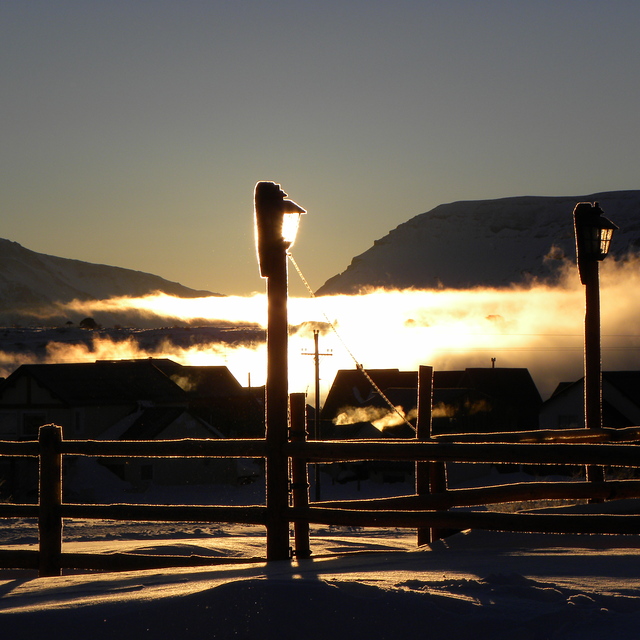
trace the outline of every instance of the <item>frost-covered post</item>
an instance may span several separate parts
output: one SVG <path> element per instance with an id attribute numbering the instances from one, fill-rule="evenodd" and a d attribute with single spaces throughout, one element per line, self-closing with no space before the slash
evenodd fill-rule
<path id="1" fill-rule="evenodd" d="M 309 505 L 309 486 L 307 466 L 306 460 L 294 456 L 291 461 L 291 490 L 294 507 L 306 510 Z M 306 403 L 306 395 L 302 393 L 292 393 L 290 397 L 291 423 L 290 438 L 292 442 L 306 442 L 307 436 Z M 297 559 L 311 558 L 309 521 L 294 521 L 294 554 Z"/>
<path id="2" fill-rule="evenodd" d="M 420 366 L 418 373 L 418 413 L 416 427 L 416 439 L 423 441 L 428 441 L 432 439 L 433 366 Z M 446 470 L 443 462 L 416 462 L 415 469 L 415 490 L 417 495 L 426 495 L 433 493 L 441 492 L 446 490 Z M 440 537 L 440 533 L 437 529 L 419 528 L 417 538 L 417 544 L 422 545 L 435 541 Z"/>
<path id="3" fill-rule="evenodd" d="M 39 482 L 39 577 L 61 576 L 62 532 L 63 523 L 61 515 L 62 493 L 62 456 L 61 452 L 62 436 L 62 428 L 53 424 L 40 426 L 39 433 L 40 455 Z"/>
<path id="4" fill-rule="evenodd" d="M 288 458 L 285 451 L 288 435 L 289 422 L 288 405 L 288 374 L 287 251 L 294 242 L 300 215 L 306 212 L 294 202 L 285 198 L 287 194 L 274 182 L 258 182 L 255 188 L 255 221 L 258 257 L 261 276 L 267 280 L 267 300 L 268 304 L 266 406 L 265 412 L 267 449 L 266 464 L 267 540 L 267 560 L 285 560 L 289 558 L 288 485 Z"/>

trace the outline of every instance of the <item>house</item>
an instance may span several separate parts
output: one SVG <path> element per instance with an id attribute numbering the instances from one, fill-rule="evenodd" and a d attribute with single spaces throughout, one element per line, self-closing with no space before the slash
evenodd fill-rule
<path id="1" fill-rule="evenodd" d="M 147 359 L 130 361 L 100 361 L 91 363 L 39 364 L 21 365 L 0 385 L 0 439 L 33 439 L 37 437 L 39 426 L 52 423 L 62 426 L 64 439 L 104 439 L 104 433 L 115 424 L 130 416 L 135 415 L 146 407 L 188 408 L 187 393 L 173 382 L 157 365 L 157 361 Z"/>
<path id="2" fill-rule="evenodd" d="M 542 400 L 528 370 L 523 368 L 469 368 L 458 371 L 435 371 L 433 381 L 433 433 L 451 433 L 528 430 L 537 428 L 538 414 Z M 377 408 L 387 413 L 392 411 L 361 370 L 339 370 L 321 412 L 324 437 L 340 437 L 339 432 L 342 426 L 360 421 L 369 415 L 363 409 Z M 401 407 L 409 422 L 415 422 L 418 375 L 416 371 L 383 370 L 366 370 L 369 377 L 395 407 Z M 400 429 L 393 427 L 395 437 L 413 437 L 405 422 Z M 382 435 L 393 435 L 386 428 L 382 427 Z"/>
<path id="3" fill-rule="evenodd" d="M 264 413 L 257 398 L 241 386 L 225 366 L 184 366 L 167 359 L 138 359 L 87 363 L 22 365 L 0 384 L 0 439 L 13 440 L 36 439 L 40 425 L 54 423 L 62 427 L 64 439 L 158 439 L 248 437 L 264 433 Z M 137 490 L 152 482 L 159 484 L 195 484 L 237 480 L 236 461 L 226 460 L 139 460 L 112 459 L 102 461 L 106 467 Z M 16 465 L 14 460 L 12 470 L 0 469 L 0 478 L 5 477 L 5 492 L 27 491 L 36 481 L 27 464 Z"/>
<path id="4" fill-rule="evenodd" d="M 432 430 L 434 434 L 475 433 L 537 429 L 538 412 L 542 399 L 527 369 L 503 368 L 468 368 L 462 371 L 435 371 L 433 379 Z M 397 369 L 367 370 L 367 376 L 359 369 L 338 371 L 321 412 L 321 437 L 326 439 L 392 437 L 399 438 L 415 438 L 415 424 L 417 415 L 418 373 L 414 371 L 401 371 Z M 413 464 L 392 462 L 380 463 L 365 462 L 356 464 L 346 463 L 331 466 L 327 470 L 337 482 L 376 476 L 388 482 L 409 478 L 413 472 Z M 469 469 L 462 470 L 458 464 L 453 474 L 450 464 L 450 479 L 457 481 L 469 475 Z M 473 465 L 473 473 L 482 473 L 481 465 Z M 371 379 L 384 395 L 384 399 L 372 384 Z M 397 412 L 391 409 L 390 404 L 398 408 Z"/>
<path id="5" fill-rule="evenodd" d="M 63 427 L 64 439 L 116 439 L 124 436 L 126 424 L 130 426 L 146 411 L 153 409 L 154 421 L 148 420 L 145 430 L 138 424 L 137 430 L 155 438 L 170 425 L 169 416 L 176 418 L 186 411 L 204 428 L 203 437 L 258 437 L 264 433 L 264 415 L 258 398 L 240 385 L 225 366 L 184 366 L 167 359 L 150 359 L 99 361 L 92 363 L 39 364 L 19 366 L 0 386 L 0 439 L 34 439 L 41 424 L 54 423 Z"/>
<path id="6" fill-rule="evenodd" d="M 617 428 L 640 425 L 640 371 L 602 371 L 603 426 Z M 542 406 L 540 411 L 539 426 L 544 429 L 584 428 L 584 377 L 574 382 L 566 382 L 560 383 L 552 395 Z"/>

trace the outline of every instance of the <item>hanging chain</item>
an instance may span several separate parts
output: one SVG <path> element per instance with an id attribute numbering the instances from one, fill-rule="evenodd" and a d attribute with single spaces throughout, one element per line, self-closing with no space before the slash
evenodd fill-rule
<path id="1" fill-rule="evenodd" d="M 383 400 L 396 415 L 415 432 L 415 427 L 409 422 L 404 414 L 399 411 L 387 397 L 359 362 L 351 351 L 338 331 L 335 323 L 330 320 L 324 310 L 320 309 L 323 316 L 348 354 L 354 362 L 357 370 L 361 371 L 374 390 Z M 301 280 L 308 291 L 311 298 L 316 299 L 317 298 L 291 253 L 286 253 L 297 272 Z"/>

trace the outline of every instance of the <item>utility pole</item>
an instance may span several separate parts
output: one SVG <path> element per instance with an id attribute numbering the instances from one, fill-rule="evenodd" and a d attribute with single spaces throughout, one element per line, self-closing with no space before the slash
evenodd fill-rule
<path id="1" fill-rule="evenodd" d="M 320 374 L 319 369 L 321 356 L 329 356 L 334 355 L 330 352 L 320 353 L 319 348 L 319 330 L 314 330 L 314 353 L 303 352 L 303 355 L 313 355 L 315 368 L 315 410 L 313 434 L 313 439 L 318 441 L 320 434 Z M 319 501 L 321 497 L 319 465 L 314 463 L 315 496 L 315 500 Z"/>

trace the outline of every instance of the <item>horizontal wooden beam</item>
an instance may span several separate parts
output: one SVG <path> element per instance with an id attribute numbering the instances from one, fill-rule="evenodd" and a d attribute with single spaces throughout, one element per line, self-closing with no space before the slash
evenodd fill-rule
<path id="1" fill-rule="evenodd" d="M 442 529 L 464 530 L 469 529 L 538 533 L 595 534 L 640 534 L 640 515 L 561 515 L 484 512 L 412 511 L 360 511 L 311 507 L 307 510 L 290 508 L 290 517 L 291 521 L 302 520 L 317 524 L 350 526 L 415 528 L 426 527 Z"/>
<path id="2" fill-rule="evenodd" d="M 621 444 L 530 444 L 425 442 L 395 439 L 386 441 L 370 440 L 310 441 L 305 443 L 289 442 L 286 447 L 286 455 L 303 457 L 310 462 L 373 460 L 485 463 L 534 464 L 561 464 L 619 466 L 638 467 L 638 450 L 636 445 Z"/>
<path id="3" fill-rule="evenodd" d="M 265 525 L 267 516 L 267 506 L 260 506 L 176 505 L 118 504 L 97 505 L 89 504 L 66 504 L 61 504 L 61 514 L 63 518 L 98 519 L 107 519 L 127 521 L 203 522 L 220 522 Z"/>
<path id="4" fill-rule="evenodd" d="M 78 455 L 96 457 L 135 457 L 154 458 L 161 457 L 165 458 L 182 457 L 205 458 L 223 458 L 227 457 L 238 458 L 258 458 L 266 456 L 266 441 L 262 439 L 182 439 L 178 440 L 154 440 L 134 441 L 120 440 L 116 441 L 90 440 L 77 441 L 71 440 L 63 440 L 61 452 L 68 455 Z"/>
<path id="5" fill-rule="evenodd" d="M 591 482 L 526 482 L 475 488 L 454 489 L 444 492 L 425 495 L 411 495 L 376 499 L 324 501 L 311 503 L 313 507 L 370 510 L 442 510 L 454 507 L 470 506 L 539 500 L 578 500 L 595 498 L 602 500 L 610 500 L 634 498 L 640 497 L 640 481 L 634 480 Z"/>

